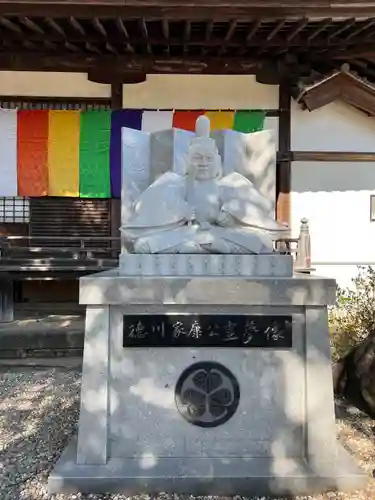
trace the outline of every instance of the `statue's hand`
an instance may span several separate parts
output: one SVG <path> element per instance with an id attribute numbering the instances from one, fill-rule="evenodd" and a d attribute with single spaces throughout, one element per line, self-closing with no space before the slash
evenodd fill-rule
<path id="1" fill-rule="evenodd" d="M 233 225 L 233 220 L 232 216 L 228 213 L 224 211 L 220 211 L 217 218 L 217 224 L 222 227 L 227 227 Z"/>
<path id="2" fill-rule="evenodd" d="M 151 253 L 151 251 L 149 245 L 146 240 L 141 239 L 137 241 L 136 241 L 134 245 L 134 249 L 135 253 L 141 253 L 146 254 Z"/>

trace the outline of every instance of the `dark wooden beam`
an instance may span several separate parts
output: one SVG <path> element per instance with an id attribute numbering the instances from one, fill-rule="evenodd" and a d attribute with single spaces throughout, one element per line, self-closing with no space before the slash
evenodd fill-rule
<path id="1" fill-rule="evenodd" d="M 276 213 L 278 221 L 290 225 L 291 219 L 291 209 L 290 205 L 291 191 L 291 163 L 290 158 L 291 136 L 291 83 L 289 79 L 285 78 L 281 82 L 279 88 L 279 149 L 278 153 L 279 159 L 277 167 L 277 198 Z"/>
<path id="2" fill-rule="evenodd" d="M 146 74 L 141 72 L 127 72 L 125 73 L 121 72 L 121 68 L 117 68 L 114 66 L 99 65 L 95 67 L 88 70 L 87 75 L 89 80 L 96 83 L 105 84 L 115 85 L 132 84 L 143 83 L 146 79 Z"/>
<path id="3" fill-rule="evenodd" d="M 222 20 L 235 19 L 239 20 L 259 18 L 270 19 L 297 19 L 303 17 L 369 17 L 375 15 L 375 3 L 364 0 L 359 0 L 355 2 L 312 0 L 286 0 L 279 2 L 272 0 L 266 0 L 262 2 L 245 0 L 204 0 L 200 1 L 172 0 L 132 0 L 130 4 L 124 5 L 124 0 L 77 0 L 70 2 L 62 0 L 5 0 L 0 0 L 0 15 L 12 15 L 64 17 L 70 15 L 82 18 L 101 17 L 112 17 L 121 16 L 125 18 L 139 18 L 147 16 L 151 18 L 165 17 L 171 19 L 211 19 Z"/>
<path id="4" fill-rule="evenodd" d="M 111 85 L 111 109 L 115 110 L 116 109 L 121 109 L 123 106 L 123 86 L 122 82 L 113 82 Z"/>
<path id="5" fill-rule="evenodd" d="M 235 57 L 231 58 L 206 56 L 203 61 L 201 56 L 172 57 L 168 56 L 158 56 L 158 57 L 134 55 L 122 56 L 100 56 L 81 54 L 66 54 L 60 55 L 29 51 L 19 52 L 12 50 L 5 53 L 0 53 L 0 70 L 27 71 L 85 72 L 101 66 L 108 68 L 117 68 L 123 76 L 128 73 L 141 72 L 149 74 L 254 74 L 260 62 L 259 59 L 244 57 Z"/>
<path id="6" fill-rule="evenodd" d="M 294 151 L 291 153 L 292 161 L 315 162 L 321 161 L 322 162 L 375 162 L 375 152 L 341 152 L 329 151 L 325 152 L 311 151 Z"/>

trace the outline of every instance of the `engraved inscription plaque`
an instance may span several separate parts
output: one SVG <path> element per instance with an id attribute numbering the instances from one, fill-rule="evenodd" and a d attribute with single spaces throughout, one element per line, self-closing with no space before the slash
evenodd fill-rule
<path id="1" fill-rule="evenodd" d="M 123 347 L 204 347 L 208 346 L 215 347 L 227 347 L 292 348 L 292 316 L 232 315 L 200 315 L 188 314 L 154 315 L 139 314 L 135 315 L 123 315 Z"/>
<path id="2" fill-rule="evenodd" d="M 224 366 L 216 362 L 207 362 L 196 363 L 187 368 L 180 376 L 175 387 L 175 402 L 178 410 L 185 420 L 194 425 L 202 427 L 215 427 L 223 424 L 229 420 L 237 410 L 240 398 L 240 388 L 237 380 L 231 372 Z"/>

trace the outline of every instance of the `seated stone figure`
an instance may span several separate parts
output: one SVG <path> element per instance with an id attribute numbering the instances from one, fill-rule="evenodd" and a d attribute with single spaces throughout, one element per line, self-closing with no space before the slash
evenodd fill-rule
<path id="1" fill-rule="evenodd" d="M 135 253 L 188 253 L 249 254 L 272 253 L 274 247 L 273 240 L 284 235 L 288 228 L 274 221 L 271 202 L 260 193 L 250 181 L 239 173 L 222 176 L 221 159 L 215 142 L 210 136 L 210 123 L 208 117 L 200 116 L 196 124 L 196 135 L 191 141 L 187 157 L 187 167 L 185 176 L 170 172 L 163 174 L 143 192 L 135 202 L 133 214 L 122 228 L 122 232 L 128 242 L 132 242 Z"/>

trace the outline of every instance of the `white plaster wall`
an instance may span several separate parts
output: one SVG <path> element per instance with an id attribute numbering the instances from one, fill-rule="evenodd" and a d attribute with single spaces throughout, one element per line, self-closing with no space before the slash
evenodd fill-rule
<path id="1" fill-rule="evenodd" d="M 365 114 L 339 101 L 330 104 L 317 110 L 310 112 L 302 109 L 292 100 L 291 139 L 291 148 L 295 151 L 337 151 L 368 152 L 375 151 L 375 119 L 367 117 Z"/>
<path id="2" fill-rule="evenodd" d="M 253 76 L 176 75 L 149 75 L 146 82 L 134 85 L 124 85 L 124 107 L 157 109 L 162 108 L 190 109 L 194 108 L 235 109 L 278 109 L 278 87 L 258 84 Z M 110 86 L 88 82 L 86 74 L 69 73 L 15 72 L 5 71 L 0 74 L 0 95 L 45 96 L 80 97 L 110 97 Z"/>
<path id="3" fill-rule="evenodd" d="M 375 265 L 375 223 L 370 223 L 370 195 L 375 193 L 375 163 L 355 162 L 294 162 L 292 166 L 292 229 L 294 234 L 298 234 L 301 217 L 308 217 L 310 224 L 312 243 L 312 261 L 317 274 L 336 278 L 340 286 L 349 286 L 357 271 L 357 265 Z M 303 111 L 292 101 L 292 151 L 330 151 L 375 152 L 375 120 L 347 105 L 338 101 L 312 112 Z"/>
<path id="4" fill-rule="evenodd" d="M 88 81 L 87 75 L 76 73 L 55 73 L 51 72 L 47 73 L 39 72 L 20 72 L 2 71 L 0 74 L 0 95 L 11 96 L 9 95 L 51 97 L 55 96 L 60 97 L 110 97 L 110 86 L 98 84 Z"/>
<path id="5" fill-rule="evenodd" d="M 149 75 L 146 82 L 136 85 L 124 85 L 124 107 L 152 108 L 201 109 L 229 109 L 253 109 L 278 108 L 278 87 L 263 85 L 256 82 L 254 76 L 245 76 L 225 75 L 221 76 L 211 75 Z"/>
<path id="6" fill-rule="evenodd" d="M 375 163 L 334 162 L 294 162 L 292 166 L 292 226 L 294 234 L 298 234 L 301 217 L 305 217 L 309 219 L 312 249 L 312 262 L 317 274 L 336 278 L 341 286 L 348 286 L 352 277 L 356 274 L 357 265 L 375 265 L 375 222 L 370 222 L 370 195 L 375 193 Z"/>

